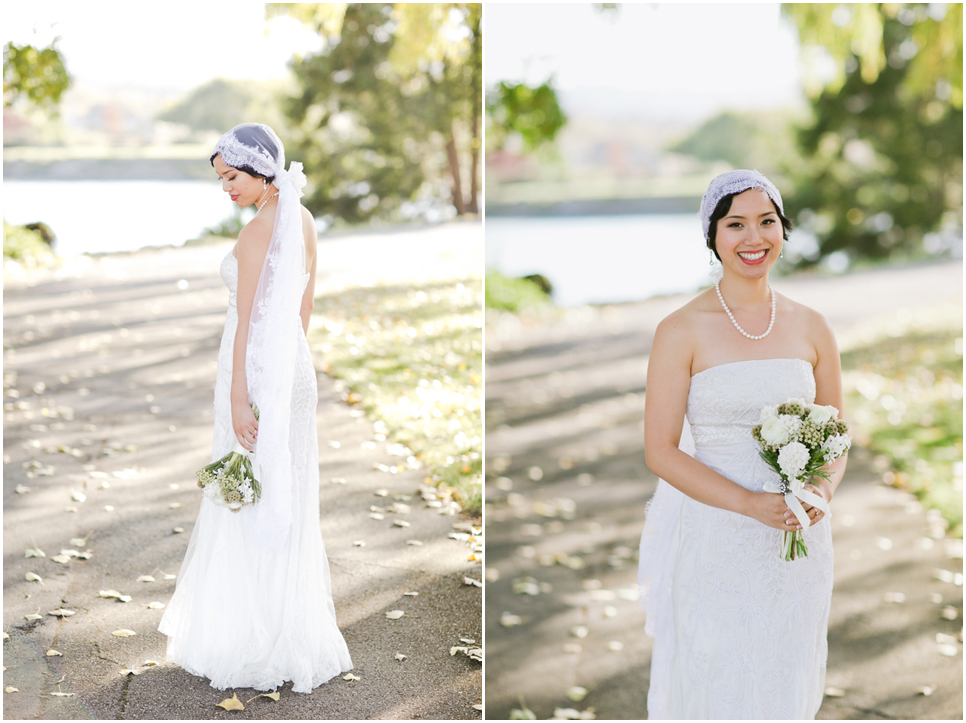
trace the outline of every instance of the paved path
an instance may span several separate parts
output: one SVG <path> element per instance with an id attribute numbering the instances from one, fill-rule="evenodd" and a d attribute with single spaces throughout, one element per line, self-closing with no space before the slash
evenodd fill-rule
<path id="1" fill-rule="evenodd" d="M 644 614 L 636 600 L 636 558 L 646 504 L 657 482 L 645 466 L 642 439 L 646 363 L 656 323 L 687 300 L 675 296 L 637 304 L 568 311 L 560 321 L 527 324 L 508 316 L 488 318 L 486 386 L 487 403 L 486 560 L 487 718 L 500 719 L 524 705 L 541 718 L 550 718 L 556 708 L 594 709 L 598 719 L 644 719 L 652 639 L 644 635 Z M 835 583 L 829 632 L 828 687 L 842 689 L 843 697 L 827 697 L 818 716 L 823 719 L 962 718 L 962 544 L 945 540 L 912 497 L 882 485 L 867 452 L 856 449 L 834 503 Z M 962 263 L 958 262 L 895 270 L 878 270 L 835 279 L 787 278 L 774 284 L 780 291 L 827 314 L 841 340 L 860 322 L 913 305 L 962 302 Z M 565 697 L 572 685 L 590 691 L 580 703 Z M 916 693 L 921 685 L 934 689 L 928 697 Z M 952 658 L 940 653 L 947 644 Z M 956 619 L 941 618 L 944 609 Z"/>
<path id="2" fill-rule="evenodd" d="M 20 692 L 3 694 L 5 719 L 81 718 L 206 719 L 226 714 L 215 705 L 229 695 L 165 662 L 165 639 L 156 629 L 163 611 L 145 605 L 169 600 L 201 499 L 192 475 L 210 456 L 213 387 L 217 352 L 228 298 L 217 270 L 230 245 L 144 252 L 69 263 L 63 270 L 19 280 L 7 275 L 4 296 L 4 631 L 4 685 Z M 481 665 L 461 653 L 449 654 L 462 638 L 481 642 L 482 590 L 464 583 L 464 576 L 481 579 L 480 563 L 469 561 L 470 544 L 448 536 L 472 521 L 424 503 L 420 490 L 425 471 L 381 472 L 373 466 L 396 461 L 361 411 L 346 405 L 340 384 L 320 374 L 319 428 L 322 530 L 331 565 L 336 611 L 360 679 L 353 683 L 337 678 L 308 695 L 293 694 L 287 684 L 278 703 L 260 697 L 231 717 L 276 719 L 477 718 L 482 688 Z M 450 277 L 481 266 L 480 226 L 458 224 L 408 234 L 348 236 L 320 245 L 319 292 L 357 284 Z M 86 537 L 92 557 L 60 564 L 52 560 L 74 537 Z M 372 520 L 369 506 L 387 507 L 398 500 L 412 511 Z M 98 595 L 109 588 L 134 597 L 127 605 Z M 47 613 L 60 607 L 76 611 L 63 621 Z M 46 558 L 24 558 L 26 548 L 44 549 Z M 111 635 L 121 627 L 136 631 L 134 638 Z M 404 618 L 389 621 L 386 611 L 404 609 Z M 237 690 L 240 700 L 249 701 L 258 691 Z M 43 583 L 25 581 L 27 571 L 41 575 Z M 152 575 L 156 582 L 137 582 L 141 575 Z M 41 619 L 29 622 L 24 615 L 39 612 Z"/>

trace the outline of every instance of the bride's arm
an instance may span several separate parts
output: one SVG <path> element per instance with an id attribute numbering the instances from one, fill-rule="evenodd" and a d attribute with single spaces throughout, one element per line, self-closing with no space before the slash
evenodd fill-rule
<path id="1" fill-rule="evenodd" d="M 788 531 L 785 514 L 788 509 L 781 495 L 750 491 L 712 470 L 678 448 L 686 411 L 687 398 L 690 386 L 692 342 L 685 314 L 677 312 L 661 322 L 657 329 L 648 364 L 645 406 L 645 448 L 646 462 L 650 470 L 691 498 L 708 505 L 752 517 L 771 527 Z"/>
<path id="2" fill-rule="evenodd" d="M 816 396 L 815 403 L 819 405 L 830 405 L 839 410 L 839 418 L 844 419 L 840 355 L 834 335 L 826 319 L 815 311 L 809 324 L 813 327 L 817 357 L 814 373 L 816 388 Z M 813 486 L 818 487 L 821 495 L 829 502 L 844 474 L 847 462 L 847 453 L 824 468 L 829 472 L 829 480 L 817 479 Z"/>
<path id="3" fill-rule="evenodd" d="M 252 308 L 261 271 L 271 238 L 271 227 L 265 224 L 252 222 L 240 232 L 235 252 L 237 257 L 239 274 L 236 300 L 238 316 L 238 323 L 234 339 L 231 388 L 230 393 L 233 429 L 240 444 L 247 449 L 252 449 L 257 436 L 258 423 L 249 404 L 246 364 L 247 346 Z"/>
<path id="4" fill-rule="evenodd" d="M 303 331 L 307 336 L 311 314 L 314 307 L 316 272 L 318 230 L 314 219 L 308 210 L 302 207 L 303 230 L 305 241 L 306 258 L 309 277 L 303 296 L 300 309 Z"/>

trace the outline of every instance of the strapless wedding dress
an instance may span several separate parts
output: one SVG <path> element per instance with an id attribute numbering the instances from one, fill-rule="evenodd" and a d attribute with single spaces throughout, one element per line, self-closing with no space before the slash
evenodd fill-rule
<path id="1" fill-rule="evenodd" d="M 307 342 L 299 327 L 300 338 L 293 390 L 290 440 L 293 478 L 293 523 L 281 551 L 269 551 L 256 546 L 249 529 L 250 506 L 234 512 L 202 498 L 200 510 L 177 581 L 176 589 L 158 628 L 168 637 L 168 658 L 191 673 L 209 678 L 213 687 L 270 690 L 292 680 L 294 692 L 307 692 L 353 666 L 346 644 L 337 626 L 327 561 L 319 526 L 318 446 L 316 424 L 317 382 Z M 239 265 L 230 251 L 221 265 L 221 275 L 229 290 L 229 308 L 219 353 L 214 405 L 215 415 L 212 462 L 231 452 L 237 441 L 232 427 L 230 400 L 234 338 L 238 320 L 236 302 Z"/>
<path id="2" fill-rule="evenodd" d="M 833 578 L 833 556 L 829 516 L 804 532 L 809 557 L 787 563 L 778 556 L 781 532 L 746 516 L 709 506 L 687 497 L 662 480 L 649 508 L 641 545 L 640 579 L 643 604 L 647 610 L 646 632 L 654 637 L 647 711 L 650 719 L 814 719 L 823 699 L 827 652 L 827 629 Z M 795 358 L 733 362 L 708 369 L 693 376 L 687 402 L 686 434 L 681 446 L 699 461 L 747 489 L 760 492 L 765 481 L 778 477 L 759 457 L 759 447 L 751 433 L 762 407 L 797 397 L 814 403 L 815 385 L 811 364 Z"/>

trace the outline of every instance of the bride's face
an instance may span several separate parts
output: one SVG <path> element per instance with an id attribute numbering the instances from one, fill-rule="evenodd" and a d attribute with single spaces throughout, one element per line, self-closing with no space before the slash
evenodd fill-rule
<path id="1" fill-rule="evenodd" d="M 221 180 L 223 189 L 239 207 L 245 208 L 255 203 L 263 192 L 264 188 L 261 180 L 235 168 L 225 164 L 221 156 L 217 155 L 213 162 L 214 168 Z"/>
<path id="2" fill-rule="evenodd" d="M 759 278 L 767 274 L 781 253 L 783 242 L 783 226 L 772 202 L 764 190 L 755 188 L 748 190 L 733 197 L 731 208 L 717 223 L 715 245 L 725 269 L 735 272 L 746 278 Z"/>

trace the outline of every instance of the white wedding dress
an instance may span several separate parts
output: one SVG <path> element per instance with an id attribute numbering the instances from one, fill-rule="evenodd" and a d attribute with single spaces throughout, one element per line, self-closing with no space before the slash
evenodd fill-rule
<path id="1" fill-rule="evenodd" d="M 158 628 L 168 637 L 168 658 L 193 674 L 210 678 L 212 687 L 270 690 L 292 680 L 294 692 L 307 692 L 353 666 L 347 648 L 336 622 L 328 565 L 319 526 L 318 446 L 316 425 L 317 383 L 308 345 L 299 325 L 299 341 L 292 400 L 290 440 L 293 483 L 293 521 L 280 552 L 255 545 L 250 529 L 252 506 L 235 512 L 202 498 L 201 508 L 177 581 L 176 590 Z M 231 251 L 222 262 L 221 274 L 230 292 L 228 313 L 219 353 L 214 405 L 215 415 L 212 462 L 231 452 L 237 442 L 232 426 L 230 402 L 234 337 L 238 321 L 236 302 L 239 264 Z"/>
<path id="2" fill-rule="evenodd" d="M 804 532 L 809 557 L 787 563 L 778 556 L 781 532 L 746 516 L 709 506 L 689 498 L 662 480 L 649 508 L 641 545 L 640 589 L 647 612 L 646 632 L 654 637 L 648 700 L 649 719 L 814 719 L 823 699 L 827 652 L 827 628 L 833 577 L 833 552 L 828 516 Z M 814 402 L 815 384 L 811 364 L 795 358 L 735 362 L 713 367 L 693 376 L 686 406 L 691 435 L 682 436 L 682 448 L 704 464 L 750 490 L 761 491 L 764 481 L 778 477 L 759 457 L 759 446 L 750 434 L 762 408 L 795 397 Z"/>

